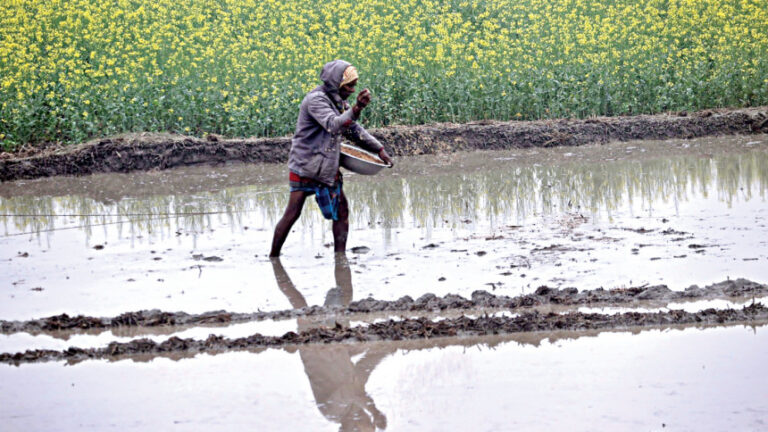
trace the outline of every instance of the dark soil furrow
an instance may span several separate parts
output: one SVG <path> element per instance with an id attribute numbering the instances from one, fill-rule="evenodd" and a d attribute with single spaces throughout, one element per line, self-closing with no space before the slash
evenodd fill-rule
<path id="1" fill-rule="evenodd" d="M 129 312 L 110 318 L 101 318 L 82 316 L 71 317 L 66 314 L 28 321 L 0 321 L 0 333 L 8 334 L 22 332 L 35 333 L 62 330 L 82 330 L 140 326 L 147 327 L 174 325 L 182 326 L 284 319 L 311 316 L 370 313 L 377 312 L 424 312 L 453 310 L 492 309 L 514 310 L 528 307 L 552 305 L 627 305 L 640 302 L 650 302 L 660 306 L 674 301 L 697 300 L 732 297 L 760 297 L 768 295 L 768 286 L 744 279 L 735 279 L 717 283 L 701 288 L 694 285 L 682 291 L 673 291 L 665 285 L 648 286 L 607 290 L 602 289 L 579 291 L 575 288 L 555 289 L 541 286 L 532 294 L 511 297 L 492 294 L 484 290 L 474 291 L 470 300 L 452 293 L 440 298 L 432 294 L 426 294 L 415 300 L 408 296 L 392 301 L 365 299 L 352 302 L 345 308 L 314 306 L 298 309 L 268 312 L 246 313 L 237 313 L 222 311 L 214 311 L 201 314 L 189 314 L 182 312 L 164 312 L 156 310 Z"/>
<path id="2" fill-rule="evenodd" d="M 434 321 L 426 318 L 391 320 L 363 326 L 345 327 L 337 323 L 335 327 L 318 327 L 297 333 L 289 332 L 281 336 L 266 336 L 258 334 L 243 338 L 231 339 L 213 335 L 204 340 L 172 338 L 160 343 L 147 339 L 138 339 L 125 343 L 113 342 L 104 348 L 80 348 L 72 347 L 64 351 L 48 350 L 29 350 L 24 353 L 0 353 L 0 362 L 12 364 L 57 360 L 78 361 L 138 354 L 159 354 L 175 352 L 192 353 L 212 353 L 230 350 L 239 350 L 263 347 L 278 347 L 316 343 L 326 344 L 331 343 L 365 342 L 388 340 L 405 340 L 506 334 L 528 332 L 597 330 L 693 324 L 726 324 L 768 322 L 768 308 L 759 303 L 754 303 L 741 309 L 708 309 L 697 312 L 675 310 L 652 313 L 631 312 L 613 315 L 575 312 L 565 314 L 529 312 L 513 317 L 488 317 L 470 318 L 465 316 Z"/>

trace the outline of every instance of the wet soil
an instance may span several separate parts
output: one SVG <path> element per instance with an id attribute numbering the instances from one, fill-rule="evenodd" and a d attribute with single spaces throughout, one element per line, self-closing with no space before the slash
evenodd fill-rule
<path id="1" fill-rule="evenodd" d="M 184 339 L 173 337 L 160 343 L 147 339 L 138 339 L 125 343 L 113 342 L 104 348 L 91 348 L 85 349 L 73 347 L 63 351 L 49 350 L 28 350 L 23 353 L 0 353 L 0 362 L 14 364 L 44 361 L 66 360 L 70 362 L 135 354 L 157 354 L 175 352 L 211 353 L 262 347 L 279 347 L 315 343 L 323 344 L 390 340 L 421 339 L 489 335 L 530 332 L 572 330 L 577 331 L 625 328 L 633 328 L 688 324 L 732 324 L 741 323 L 754 324 L 768 322 L 768 309 L 760 303 L 754 303 L 741 309 L 708 309 L 697 312 L 674 310 L 651 313 L 631 312 L 611 315 L 592 313 L 571 312 L 566 314 L 529 312 L 513 317 L 488 317 L 471 318 L 464 316 L 433 321 L 425 318 L 394 320 L 362 326 L 346 327 L 338 323 L 333 327 L 318 327 L 298 332 L 290 332 L 278 337 L 255 334 L 248 337 L 232 339 L 211 335 L 206 340 Z"/>
<path id="2" fill-rule="evenodd" d="M 79 331 L 83 330 L 130 327 L 184 326 L 247 322 L 251 321 L 289 319 L 302 317 L 331 315 L 335 316 L 377 312 L 400 313 L 404 312 L 457 311 L 468 311 L 496 309 L 516 312 L 522 309 L 548 305 L 571 306 L 635 306 L 639 304 L 659 306 L 674 302 L 690 300 L 708 300 L 712 299 L 762 297 L 768 295 L 768 286 L 744 279 L 735 279 L 709 285 L 703 288 L 693 285 L 682 291 L 673 291 L 665 285 L 644 286 L 609 290 L 600 289 L 580 291 L 576 288 L 559 289 L 540 286 L 534 293 L 512 297 L 492 294 L 483 290 L 473 291 L 470 300 L 454 293 L 439 297 L 431 293 L 423 295 L 415 300 L 408 295 L 394 301 L 378 300 L 371 298 L 351 302 L 347 307 L 319 306 L 310 306 L 298 309 L 250 313 L 239 313 L 223 311 L 215 311 L 197 314 L 151 310 L 124 313 L 115 317 L 70 316 L 65 314 L 27 321 L 0 321 L 0 333 L 5 334 L 24 332 L 35 334 L 42 332 L 65 330 Z"/>
<path id="3" fill-rule="evenodd" d="M 419 126 L 398 126 L 371 130 L 393 156 L 445 153 L 479 149 L 507 149 L 532 147 L 575 146 L 591 143 L 645 139 L 691 138 L 715 135 L 768 133 L 768 107 L 730 110 L 710 110 L 692 113 L 684 112 L 626 117 L 599 117 L 582 120 L 566 119 L 555 120 L 498 122 L 492 121 L 463 124 L 439 124 Z M 96 140 L 81 145 L 55 150 L 44 150 L 37 154 L 4 155 L 0 160 L 0 181 L 6 181 L 62 175 L 83 175 L 101 172 L 125 172 L 160 169 L 203 164 L 221 164 L 233 162 L 261 163 L 278 163 L 286 161 L 291 142 L 289 137 L 254 139 L 224 139 L 213 135 L 203 139 L 175 135 L 143 133 L 126 135 Z"/>

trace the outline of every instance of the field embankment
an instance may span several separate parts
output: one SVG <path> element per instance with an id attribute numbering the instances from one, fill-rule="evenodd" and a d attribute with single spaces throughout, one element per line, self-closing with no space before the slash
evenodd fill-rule
<path id="1" fill-rule="evenodd" d="M 407 297 L 391 302 L 369 299 L 357 301 L 345 309 L 315 307 L 271 313 L 239 314 L 219 311 L 198 315 L 152 311 L 127 313 L 111 318 L 57 316 L 25 322 L 0 322 L 0 334 L 27 331 L 34 333 L 63 330 L 78 332 L 101 328 L 150 327 L 184 325 L 215 325 L 243 321 L 329 314 L 337 318 L 339 313 L 395 312 L 424 313 L 430 311 L 445 313 L 452 310 L 462 312 L 460 316 L 434 320 L 423 316 L 393 319 L 356 326 L 318 327 L 288 332 L 281 336 L 267 336 L 259 334 L 233 339 L 211 334 L 206 340 L 184 339 L 174 336 L 160 343 L 145 338 L 135 339 L 125 343 L 113 342 L 103 348 L 85 348 L 71 347 L 63 351 L 37 349 L 14 353 L 0 353 L 0 363 L 18 364 L 30 362 L 66 360 L 73 363 L 85 360 L 137 354 L 161 355 L 171 353 L 198 354 L 294 345 L 406 340 L 557 331 L 604 331 L 632 328 L 656 328 L 674 325 L 763 324 L 768 320 L 768 308 L 753 299 L 766 293 L 766 285 L 743 279 L 725 281 L 704 287 L 692 286 L 682 292 L 673 291 L 663 285 L 623 289 L 582 291 L 572 288 L 560 290 L 541 286 L 533 294 L 514 297 L 496 296 L 485 291 L 475 291 L 470 299 L 450 294 L 440 298 L 432 294 L 426 294 L 417 300 Z M 664 304 L 675 299 L 689 301 L 708 298 L 752 297 L 753 302 L 740 308 L 715 309 L 711 308 L 695 311 L 674 310 L 648 311 L 633 311 L 615 314 L 587 313 L 579 311 L 541 312 L 532 308 L 536 306 L 613 305 L 630 305 L 648 301 Z M 516 312 L 511 316 L 488 315 L 489 308 Z"/>
<path id="2" fill-rule="evenodd" d="M 624 117 L 535 121 L 483 122 L 464 124 L 441 124 L 391 127 L 371 130 L 395 156 L 402 156 L 482 149 L 502 149 L 553 146 L 557 145 L 572 146 L 618 140 L 688 138 L 728 134 L 768 133 L 768 107 L 757 108 Z M 100 172 L 127 172 L 141 170 L 161 169 L 200 164 L 217 164 L 233 162 L 247 162 L 278 163 L 287 160 L 290 143 L 290 137 L 251 139 L 222 139 L 212 135 L 205 139 L 167 134 L 131 134 L 117 137 L 97 140 L 78 146 L 70 146 L 24 158 L 10 158 L 0 161 L 0 181 L 5 181 L 61 175 L 82 175 Z"/>

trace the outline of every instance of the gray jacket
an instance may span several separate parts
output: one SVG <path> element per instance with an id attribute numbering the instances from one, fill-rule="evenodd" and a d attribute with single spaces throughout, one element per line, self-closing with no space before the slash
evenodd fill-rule
<path id="1" fill-rule="evenodd" d="M 308 93 L 301 103 L 295 132 L 292 141 L 288 164 L 289 169 L 301 176 L 311 178 L 328 185 L 333 185 L 339 167 L 340 145 L 343 136 L 361 147 L 376 153 L 384 146 L 357 123 L 352 110 L 347 102 L 342 100 L 338 93 L 344 70 L 351 64 L 341 60 L 335 60 L 324 65 L 320 78 L 324 83 Z"/>

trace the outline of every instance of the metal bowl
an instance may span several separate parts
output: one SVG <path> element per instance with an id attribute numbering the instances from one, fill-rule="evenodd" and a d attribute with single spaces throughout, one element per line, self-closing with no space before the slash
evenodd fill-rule
<path id="1" fill-rule="evenodd" d="M 383 167 L 390 167 L 375 154 L 349 144 L 342 143 L 341 146 L 340 165 L 349 170 L 356 173 L 366 175 L 373 175 L 379 172 Z M 378 162 L 375 163 L 349 154 L 349 149 L 366 154 Z"/>

